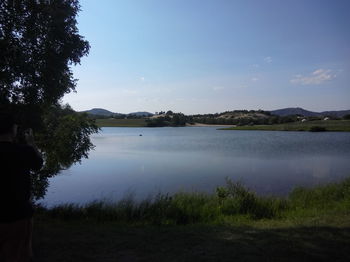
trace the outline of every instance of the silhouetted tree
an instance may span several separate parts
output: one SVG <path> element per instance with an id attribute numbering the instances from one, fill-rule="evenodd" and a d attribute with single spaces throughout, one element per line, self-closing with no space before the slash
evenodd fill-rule
<path id="1" fill-rule="evenodd" d="M 80 63 L 81 57 L 88 54 L 90 44 L 78 33 L 76 17 L 80 7 L 78 0 L 1 0 L 0 5 L 0 103 L 2 110 L 10 110 L 14 112 L 23 128 L 30 127 L 34 129 L 39 146 L 43 153 L 45 161 L 45 166 L 42 171 L 37 174 L 33 174 L 34 185 L 37 198 L 42 197 L 46 190 L 48 178 L 56 174 L 60 171 L 87 156 L 88 152 L 93 146 L 88 136 L 98 130 L 93 120 L 85 114 L 79 114 L 75 112 L 68 106 L 61 106 L 59 102 L 65 94 L 75 90 L 77 80 L 73 76 L 71 66 Z"/>

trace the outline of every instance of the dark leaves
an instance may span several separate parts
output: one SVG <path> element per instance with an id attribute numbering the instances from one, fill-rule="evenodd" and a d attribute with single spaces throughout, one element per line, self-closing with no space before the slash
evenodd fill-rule
<path id="1" fill-rule="evenodd" d="M 98 130 L 93 121 L 85 115 L 76 113 L 68 106 L 63 107 L 59 105 L 59 101 L 65 94 L 75 90 L 76 80 L 73 76 L 71 66 L 80 63 L 81 57 L 88 54 L 90 48 L 89 43 L 78 33 L 76 17 L 80 7 L 78 0 L 0 0 L 0 109 L 10 111 L 16 115 L 18 123 L 24 128 L 34 128 L 38 144 L 44 156 L 45 166 L 38 174 L 33 174 L 33 186 L 36 198 L 42 197 L 48 185 L 48 178 L 56 174 L 60 171 L 88 156 L 88 152 L 93 146 L 90 140 L 90 135 Z"/>

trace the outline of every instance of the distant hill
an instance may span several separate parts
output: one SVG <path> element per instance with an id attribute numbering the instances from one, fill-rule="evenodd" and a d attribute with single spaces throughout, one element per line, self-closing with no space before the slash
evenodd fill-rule
<path id="1" fill-rule="evenodd" d="M 114 113 L 105 109 L 99 108 L 94 108 L 90 110 L 82 111 L 88 114 L 94 115 L 105 116 L 109 116 L 120 115 L 122 115 L 118 113 Z"/>
<path id="2" fill-rule="evenodd" d="M 299 115 L 307 117 L 318 116 L 327 116 L 342 117 L 348 114 L 350 114 L 350 110 L 333 111 L 315 112 L 306 110 L 302 108 L 297 108 L 287 108 L 269 111 L 273 115 L 283 116 L 294 115 Z"/>
<path id="3" fill-rule="evenodd" d="M 276 110 L 268 111 L 258 111 L 250 110 L 252 111 L 242 110 L 230 111 L 218 114 L 207 114 L 215 118 L 229 119 L 244 118 L 258 119 L 261 118 L 268 118 L 268 115 L 265 113 L 268 112 L 272 115 L 283 116 L 295 115 L 299 115 L 307 117 L 320 116 L 325 116 L 342 117 L 346 115 L 350 114 L 350 110 L 331 111 L 315 112 L 306 110 L 302 108 L 297 107 L 295 108 L 285 108 Z M 107 117 L 114 116 L 112 117 L 123 116 L 135 115 L 138 117 L 151 117 L 155 115 L 149 112 L 134 112 L 126 114 L 112 112 L 108 110 L 101 108 L 92 108 L 94 109 L 82 111 L 91 115 Z M 194 115 L 194 117 L 207 117 L 207 115 Z"/>
<path id="4" fill-rule="evenodd" d="M 299 115 L 307 117 L 314 116 L 321 116 L 321 114 L 317 112 L 314 112 L 306 110 L 302 108 L 298 108 L 298 107 L 296 108 L 287 108 L 275 110 L 270 111 L 271 114 L 281 116 L 295 115 Z"/>
<path id="5" fill-rule="evenodd" d="M 153 114 L 148 112 L 135 112 L 127 114 L 117 113 L 112 112 L 108 110 L 100 108 L 94 108 L 90 110 L 82 111 L 84 112 L 91 115 L 98 116 L 102 116 L 106 117 L 113 116 L 121 116 L 125 115 L 126 116 L 131 115 L 135 115 L 139 117 L 146 117 L 153 116 Z"/>

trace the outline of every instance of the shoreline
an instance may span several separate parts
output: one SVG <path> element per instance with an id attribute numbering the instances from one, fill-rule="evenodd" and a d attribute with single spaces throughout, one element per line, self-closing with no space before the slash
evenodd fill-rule
<path id="1" fill-rule="evenodd" d="M 297 131 L 306 132 L 304 131 L 311 132 L 350 132 L 350 120 L 330 120 L 326 121 L 320 120 L 315 121 L 301 122 L 293 122 L 281 124 L 263 125 L 255 125 L 235 126 L 219 129 L 222 130 L 245 130 L 250 131 L 248 130 L 259 131 Z"/>
<path id="2" fill-rule="evenodd" d="M 205 124 L 196 122 L 193 124 L 186 123 L 186 125 L 182 126 L 175 126 L 178 127 L 216 127 L 222 130 L 246 130 L 269 131 L 313 131 L 312 128 L 316 128 L 315 132 L 329 131 L 346 132 L 350 132 L 350 120 L 330 120 L 326 121 L 320 120 L 315 121 L 301 122 L 294 122 L 281 124 L 261 125 L 249 125 L 243 126 L 219 124 Z M 124 119 L 112 120 L 98 119 L 96 123 L 98 127 L 109 127 L 150 128 L 154 128 L 146 126 L 146 121 L 143 119 Z"/>
<path id="3" fill-rule="evenodd" d="M 196 123 L 192 124 L 186 124 L 186 126 L 193 127 L 236 127 L 236 125 L 228 125 L 220 124 L 222 125 L 214 124 L 205 124 L 199 123 Z"/>
<path id="4" fill-rule="evenodd" d="M 35 220 L 33 246 L 36 261 L 66 261 L 66 257 L 73 257 L 75 261 L 148 261 L 173 261 L 175 257 L 180 261 L 232 261 L 233 253 L 237 261 L 292 261 L 328 261 L 347 261 L 350 238 L 348 205 L 350 194 L 350 177 L 341 182 L 308 188 L 297 188 L 286 198 L 258 197 L 255 193 L 244 188 L 241 184 L 228 181 L 227 187 L 218 187 L 216 194 L 208 195 L 197 193 L 188 194 L 180 193 L 171 196 L 163 195 L 143 203 L 137 203 L 131 200 L 117 203 L 93 202 L 84 206 L 68 204 L 48 209 L 39 206 L 34 215 Z"/>

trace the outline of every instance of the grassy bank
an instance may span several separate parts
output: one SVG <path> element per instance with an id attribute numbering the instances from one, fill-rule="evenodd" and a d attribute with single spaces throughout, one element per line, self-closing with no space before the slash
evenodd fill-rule
<path id="1" fill-rule="evenodd" d="M 96 124 L 100 127 L 145 127 L 146 125 L 145 119 L 115 119 L 112 118 L 108 119 L 96 119 Z"/>
<path id="2" fill-rule="evenodd" d="M 84 206 L 64 205 L 50 209 L 38 208 L 35 219 L 34 248 L 36 261 L 244 261 L 347 261 L 350 242 L 350 178 L 339 183 L 335 183 L 310 189 L 297 188 L 286 198 L 260 197 L 246 189 L 241 184 L 228 181 L 226 186 L 218 188 L 215 194 L 179 193 L 172 196 L 162 195 L 137 203 L 130 197 L 116 203 L 96 202 Z"/>
<path id="3" fill-rule="evenodd" d="M 326 121 L 320 120 L 316 121 L 300 122 L 284 123 L 286 124 L 263 125 L 241 126 L 219 129 L 222 130 L 252 130 L 275 131 L 310 131 L 314 127 L 320 127 L 324 129 L 324 131 L 343 131 L 350 132 L 350 120 L 328 120 Z"/>
<path id="4" fill-rule="evenodd" d="M 340 183 L 334 183 L 310 189 L 297 188 L 292 191 L 287 198 L 270 197 L 258 196 L 239 183 L 235 183 L 228 179 L 226 186 L 216 188 L 216 194 L 194 193 L 178 193 L 171 196 L 162 194 L 142 201 L 135 201 L 131 196 L 116 202 L 93 202 L 85 205 L 65 204 L 48 209 L 39 207 L 38 215 L 64 220 L 107 221 L 112 221 L 124 224 L 141 225 L 183 225 L 203 223 L 208 224 L 255 224 L 261 220 L 274 222 L 279 221 L 297 224 L 299 219 L 305 221 L 306 218 L 319 219 L 327 216 L 328 212 L 348 215 L 350 208 L 350 178 Z"/>

